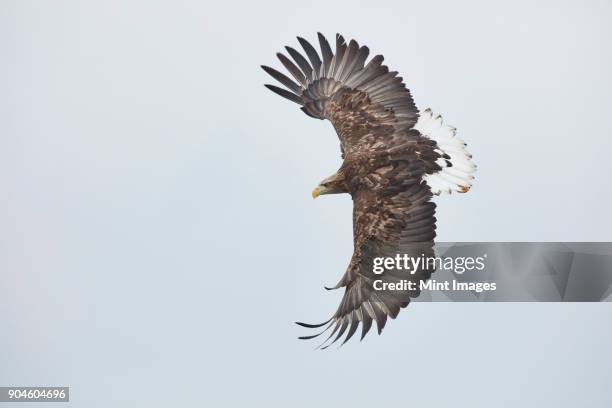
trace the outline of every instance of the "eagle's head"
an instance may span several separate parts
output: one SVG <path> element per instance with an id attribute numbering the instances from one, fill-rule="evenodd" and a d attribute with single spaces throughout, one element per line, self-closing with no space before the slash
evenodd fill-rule
<path id="1" fill-rule="evenodd" d="M 326 178 L 320 182 L 318 186 L 312 191 L 312 195 L 313 199 L 317 198 L 319 195 L 330 194 L 349 193 L 345 182 L 345 178 L 342 172 L 338 172 L 338 173 Z"/>

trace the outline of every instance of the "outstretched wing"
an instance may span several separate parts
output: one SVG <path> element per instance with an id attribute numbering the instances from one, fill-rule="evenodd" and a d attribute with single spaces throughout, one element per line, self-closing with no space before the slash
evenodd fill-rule
<path id="1" fill-rule="evenodd" d="M 270 67 L 261 67 L 288 89 L 266 84 L 270 90 L 300 105 L 305 113 L 315 118 L 331 120 L 340 139 L 342 152 L 347 152 L 359 145 L 363 138 L 375 134 L 377 143 L 385 143 L 386 137 L 391 137 L 401 131 L 411 129 L 417 122 L 419 115 L 410 93 L 396 71 L 390 72 L 387 66 L 382 65 L 383 56 L 377 55 L 366 64 L 370 49 L 352 40 L 347 44 L 341 35 L 336 34 L 336 52 L 332 52 L 330 45 L 323 35 L 318 34 L 321 51 L 320 56 L 311 44 L 302 38 L 298 39 L 308 59 L 291 47 L 285 47 L 293 61 L 281 53 L 276 54 L 293 79 Z"/>
<path id="2" fill-rule="evenodd" d="M 363 190 L 353 196 L 354 204 L 353 224 L 355 249 L 349 267 L 341 280 L 335 288 L 345 287 L 345 292 L 337 311 L 329 321 L 316 325 L 297 323 L 302 326 L 312 328 L 328 325 L 321 333 L 300 338 L 310 339 L 332 330 L 322 345 L 325 349 L 346 334 L 343 344 L 353 336 L 361 323 L 361 340 L 366 335 L 375 321 L 380 335 L 388 317 L 395 318 L 401 309 L 407 306 L 411 299 L 419 295 L 419 281 L 428 279 L 433 271 L 425 261 L 415 268 L 386 270 L 381 274 L 374 273 L 374 258 L 394 258 L 398 255 L 424 259 L 434 255 L 433 242 L 435 235 L 435 204 L 430 201 L 432 194 L 430 188 L 420 179 L 422 172 L 420 161 L 414 160 L 412 162 L 404 161 L 384 169 L 380 176 L 385 178 L 386 189 Z M 414 287 L 408 287 L 408 282 L 413 282 Z M 397 286 L 389 287 L 390 282 Z M 330 344 L 324 345 L 334 337 Z"/>

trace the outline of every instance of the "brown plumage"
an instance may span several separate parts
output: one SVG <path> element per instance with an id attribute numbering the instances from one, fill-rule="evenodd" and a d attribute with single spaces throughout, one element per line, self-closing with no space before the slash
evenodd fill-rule
<path id="1" fill-rule="evenodd" d="M 295 63 L 281 53 L 276 55 L 297 83 L 273 68 L 262 66 L 264 70 L 290 90 L 270 85 L 265 85 L 272 91 L 300 105 L 305 113 L 315 118 L 329 120 L 333 125 L 340 140 L 343 162 L 337 173 L 321 182 L 313 194 L 349 193 L 353 200 L 354 254 L 343 277 L 333 289 L 344 287 L 345 292 L 337 312 L 326 322 L 316 325 L 297 323 L 308 328 L 327 326 L 324 331 L 333 328 L 328 338 L 335 342 L 347 331 L 345 342 L 352 337 L 361 322 L 363 339 L 375 321 L 380 334 L 388 317 L 395 318 L 400 309 L 407 306 L 411 298 L 419 295 L 418 291 L 382 291 L 373 289 L 373 281 L 397 282 L 403 279 L 417 281 L 429 278 L 430 271 L 420 269 L 410 276 L 396 271 L 374 276 L 372 269 L 372 258 L 407 254 L 414 257 L 432 255 L 435 232 L 435 205 L 431 200 L 433 193 L 426 181 L 428 175 L 441 174 L 441 170 L 451 166 L 451 156 L 431 138 L 416 129 L 419 113 L 408 90 L 399 76 L 382 64 L 384 58 L 378 54 L 365 64 L 370 50 L 353 40 L 347 44 L 341 35 L 336 35 L 336 49 L 334 53 L 323 35 L 318 34 L 322 56 L 303 38 L 297 37 L 305 52 L 306 58 L 291 47 L 286 48 Z M 442 125 L 441 119 L 427 111 L 432 123 Z M 466 190 L 470 186 L 467 182 L 457 186 L 456 191 Z M 305 338 L 316 337 L 319 333 Z"/>

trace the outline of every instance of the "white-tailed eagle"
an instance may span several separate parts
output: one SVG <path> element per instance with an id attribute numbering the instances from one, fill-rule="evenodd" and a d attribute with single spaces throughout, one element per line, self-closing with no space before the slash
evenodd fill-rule
<path id="1" fill-rule="evenodd" d="M 428 109 L 419 112 L 401 77 L 382 64 L 383 56 L 377 55 L 368 61 L 369 49 L 352 40 L 347 44 L 341 35 L 336 35 L 335 53 L 325 37 L 319 33 L 320 55 L 308 41 L 298 37 L 306 56 L 290 47 L 285 47 L 292 60 L 280 53 L 276 55 L 294 80 L 267 65 L 261 68 L 287 88 L 265 85 L 272 91 L 298 104 L 307 115 L 319 119 L 327 119 L 332 123 L 339 138 L 343 162 L 338 171 L 322 181 L 314 190 L 312 195 L 347 193 L 353 198 L 354 253 L 346 271 L 334 289 L 345 287 L 345 293 L 337 310 L 329 320 L 320 324 L 297 323 L 308 328 L 326 327 L 321 333 L 300 338 L 313 338 L 332 328 L 324 344 L 335 335 L 332 344 L 346 332 L 345 342 L 352 337 L 361 322 L 363 339 L 375 321 L 380 335 L 389 315 L 393 319 L 420 291 L 394 290 L 376 290 L 373 285 L 374 279 L 382 279 L 386 282 L 398 282 L 407 277 L 403 273 L 390 271 L 374 276 L 372 270 L 373 258 L 408 254 L 415 256 L 432 255 L 436 226 L 435 205 L 431 200 L 433 195 L 455 192 L 465 193 L 470 189 L 475 168 L 462 140 L 455 136 L 456 129 L 443 123 L 442 118 Z M 415 280 L 428 279 L 431 271 L 420 269 L 409 278 Z"/>

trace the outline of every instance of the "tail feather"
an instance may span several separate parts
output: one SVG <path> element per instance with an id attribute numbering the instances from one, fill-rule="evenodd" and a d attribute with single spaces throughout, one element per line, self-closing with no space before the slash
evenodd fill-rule
<path id="1" fill-rule="evenodd" d="M 467 192 L 471 187 L 474 178 L 473 174 L 476 170 L 476 166 L 472 161 L 472 156 L 466 149 L 466 144 L 460 138 L 456 137 L 456 129 L 443 123 L 442 116 L 433 113 L 430 108 L 420 113 L 419 119 L 414 128 L 423 135 L 435 141 L 440 152 L 445 157 L 438 159 L 437 163 L 442 169 L 435 173 L 426 175 L 424 179 L 431 189 L 433 194 L 450 193 L 454 191 L 461 193 Z"/>

